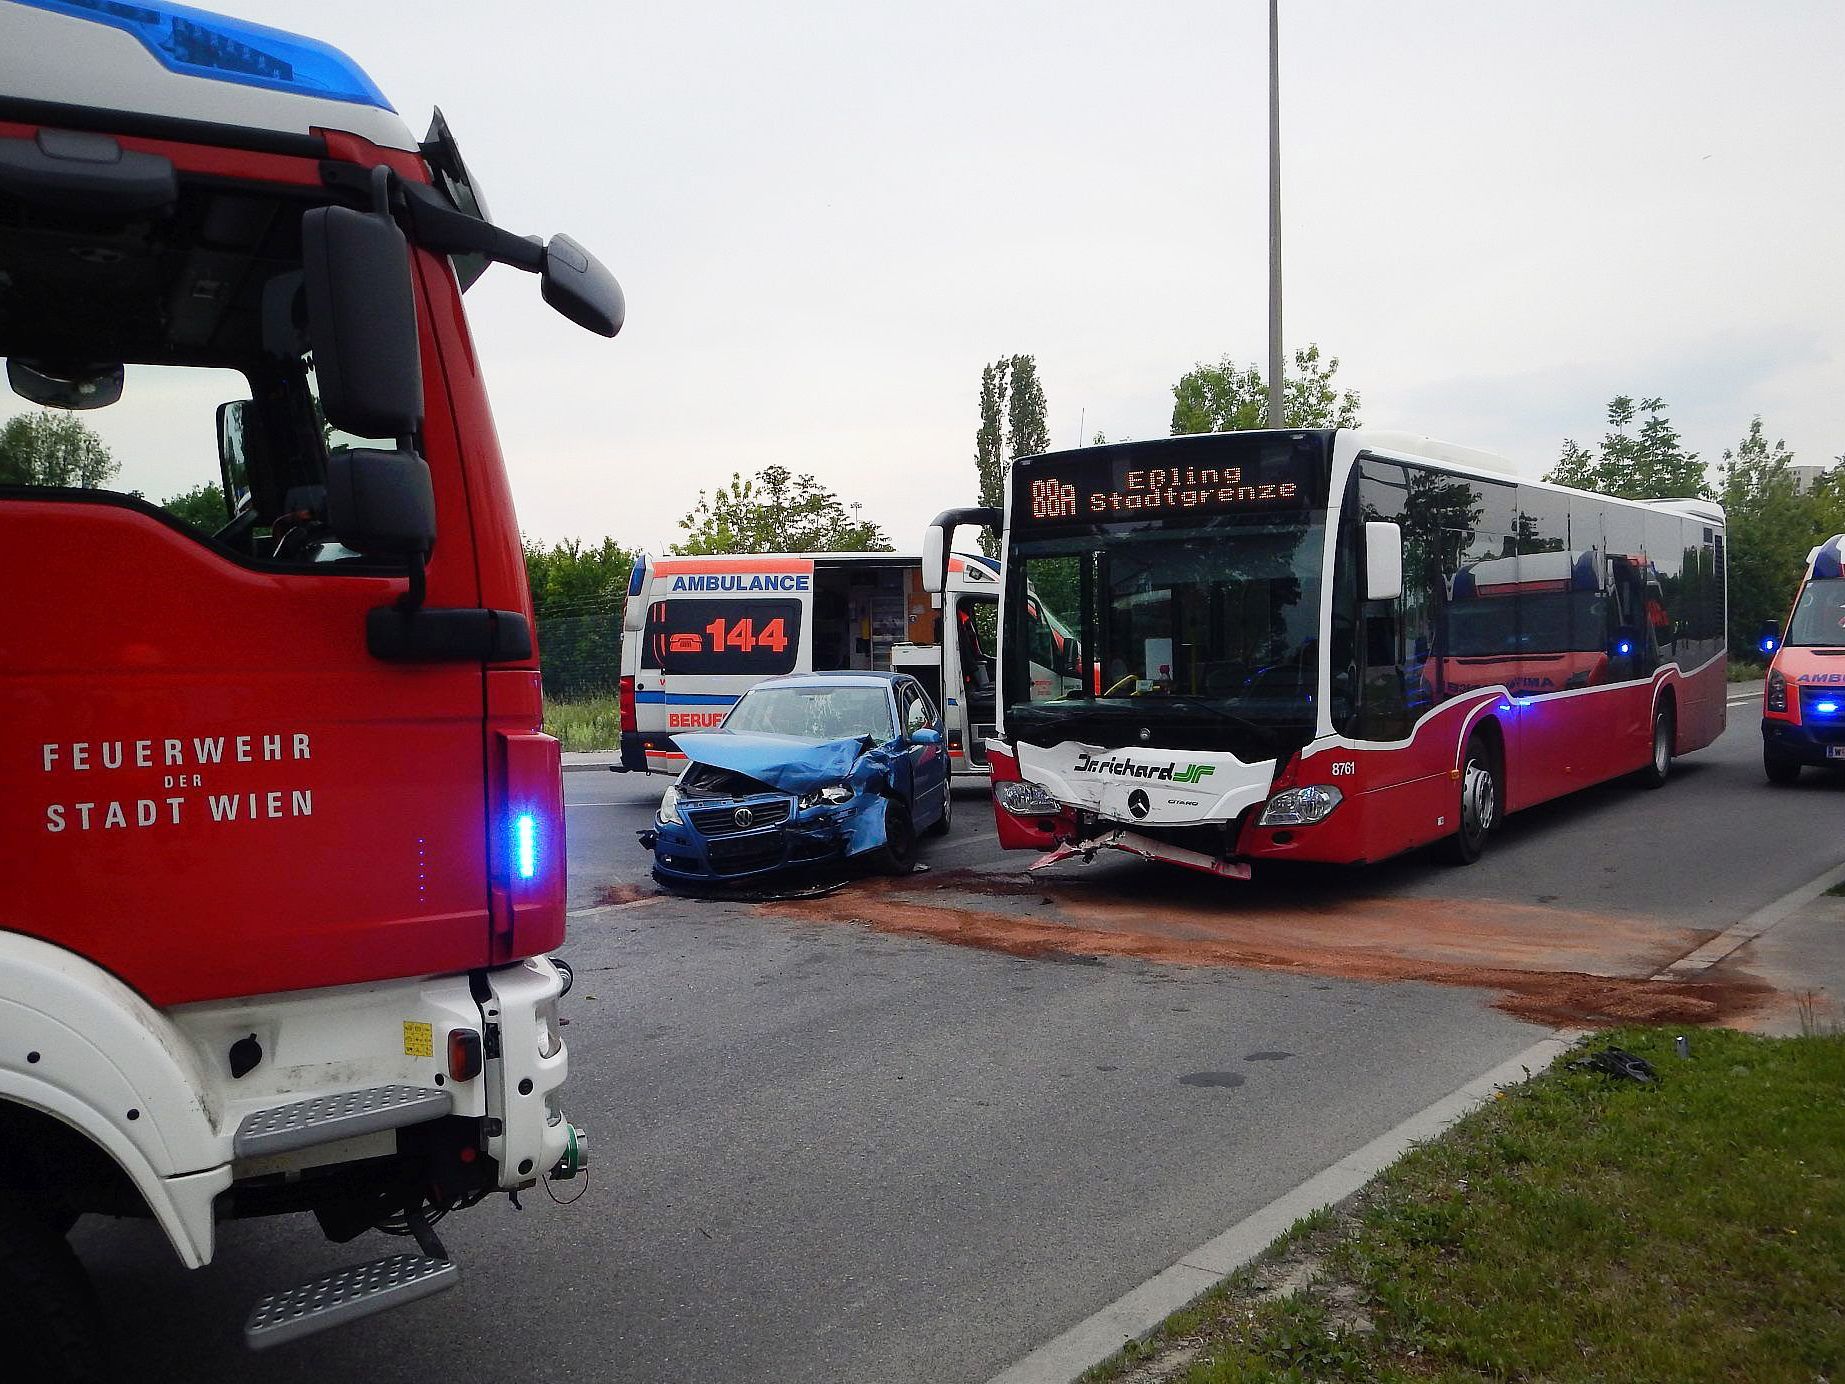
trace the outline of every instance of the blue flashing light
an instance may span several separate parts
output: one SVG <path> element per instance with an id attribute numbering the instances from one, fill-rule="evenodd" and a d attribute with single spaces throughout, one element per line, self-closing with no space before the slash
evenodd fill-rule
<path id="1" fill-rule="evenodd" d="M 1623 640 L 1618 643 L 1616 647 L 1616 651 L 1618 655 L 1625 656 L 1631 654 L 1633 649 L 1631 642 Z"/>
<path id="2" fill-rule="evenodd" d="M 1777 646 L 1777 641 L 1771 638 L 1763 638 L 1760 642 L 1760 650 L 1765 654 L 1770 654 L 1774 652 Z"/>
<path id="3" fill-rule="evenodd" d="M 1815 703 L 1813 710 L 1820 715 L 1829 716 L 1837 714 L 1840 708 L 1840 703 L 1832 699 Z"/>
<path id="4" fill-rule="evenodd" d="M 161 64 L 176 74 L 394 110 L 380 90 L 351 58 L 326 43 L 238 19 L 159 0 L 21 0 L 26 5 L 122 30 L 137 39 Z"/>
<path id="5" fill-rule="evenodd" d="M 647 573 L 647 564 L 644 558 L 633 563 L 631 571 L 627 594 L 631 597 L 639 595 L 645 584 Z"/>
<path id="6" fill-rule="evenodd" d="M 514 819 L 513 828 L 515 872 L 520 879 L 532 879 L 536 873 L 537 859 L 537 839 L 536 823 L 533 814 L 523 812 Z"/>

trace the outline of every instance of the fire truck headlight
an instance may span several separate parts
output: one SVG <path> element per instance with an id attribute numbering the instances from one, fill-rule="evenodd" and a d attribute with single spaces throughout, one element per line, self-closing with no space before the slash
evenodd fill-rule
<path id="1" fill-rule="evenodd" d="M 1766 682 L 1766 708 L 1771 711 L 1782 712 L 1787 711 L 1787 693 L 1785 676 L 1780 670 L 1771 668 Z"/>
<path id="2" fill-rule="evenodd" d="M 1038 783 L 1023 781 L 1010 781 L 994 784 L 994 798 L 1004 810 L 1019 816 L 1052 816 L 1061 812 L 1061 803 Z"/>
<path id="3" fill-rule="evenodd" d="M 1308 785 L 1279 792 L 1267 802 L 1258 825 L 1265 827 L 1312 825 L 1324 820 L 1342 800 L 1343 795 L 1338 787 L 1330 785 Z"/>

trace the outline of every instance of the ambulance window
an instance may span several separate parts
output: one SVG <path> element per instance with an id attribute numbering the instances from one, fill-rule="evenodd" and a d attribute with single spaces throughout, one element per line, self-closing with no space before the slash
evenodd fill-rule
<path id="1" fill-rule="evenodd" d="M 732 675 L 770 676 L 794 670 L 798 657 L 802 604 L 793 600 L 725 600 L 681 598 L 654 602 L 649 606 L 643 636 L 641 666 L 668 675 Z"/>

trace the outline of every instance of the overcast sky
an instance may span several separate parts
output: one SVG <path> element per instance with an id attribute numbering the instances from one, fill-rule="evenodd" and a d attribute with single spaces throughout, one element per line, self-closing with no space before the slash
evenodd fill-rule
<path id="1" fill-rule="evenodd" d="M 392 5 L 372 0 L 318 0 L 311 30 L 359 59 L 419 134 L 440 103 L 499 222 L 521 233 L 569 231 L 612 267 L 628 292 L 629 325 L 613 343 L 578 331 L 541 305 L 533 278 L 496 267 L 468 296 L 525 530 L 664 547 L 699 490 L 772 461 L 813 472 L 909 548 L 938 508 L 973 499 L 978 374 L 984 361 L 1018 351 L 1037 355 L 1056 446 L 1101 428 L 1112 438 L 1164 435 L 1174 380 L 1198 359 L 1262 357 L 1266 338 L 1266 7 L 1259 0 L 1117 3 L 596 3 Z M 1434 3 L 1283 0 L 1282 60 L 1287 339 L 1337 355 L 1370 423 L 1502 451 L 1537 473 L 1567 437 L 1599 439 L 1609 396 L 1662 394 L 1689 444 L 1713 462 L 1757 413 L 1808 462 L 1845 453 L 1845 196 L 1838 163 L 1845 140 L 1845 6 L 1832 3 Z M 286 29 L 305 22 L 298 1 L 223 0 L 219 7 Z"/>

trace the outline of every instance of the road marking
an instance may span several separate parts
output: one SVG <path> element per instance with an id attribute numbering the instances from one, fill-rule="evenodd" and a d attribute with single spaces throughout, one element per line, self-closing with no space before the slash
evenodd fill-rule
<path id="1" fill-rule="evenodd" d="M 1522 1052 L 1453 1091 L 1237 1223 L 992 1378 L 988 1384 L 1069 1384 L 1131 1340 L 1145 1337 L 1169 1315 L 1191 1303 L 1259 1255 L 1291 1224 L 1313 1211 L 1345 1199 L 1413 1146 L 1437 1136 L 1502 1086 L 1516 1084 L 1545 1069 L 1587 1030 L 1557 1029 Z M 1650 977 L 1655 980 L 1682 979 L 1710 968 L 1745 944 L 1756 939 L 1845 878 L 1844 864 L 1772 901 Z"/>

